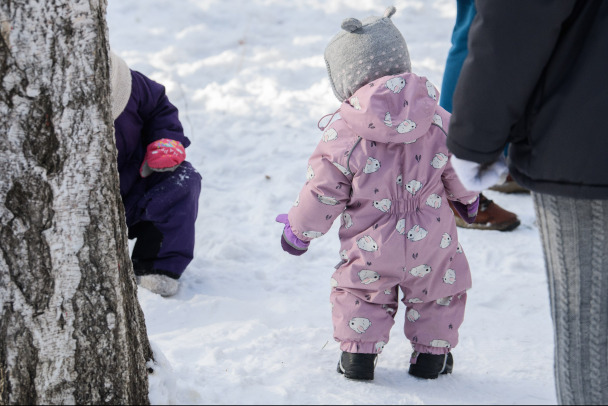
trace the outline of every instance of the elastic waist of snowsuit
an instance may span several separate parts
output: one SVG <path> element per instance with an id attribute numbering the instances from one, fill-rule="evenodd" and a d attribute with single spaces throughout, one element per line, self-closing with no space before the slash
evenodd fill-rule
<path id="1" fill-rule="evenodd" d="M 414 212 L 420 209 L 423 209 L 422 205 L 426 204 L 419 198 L 414 196 L 411 198 L 395 198 L 378 196 L 376 199 L 368 199 L 369 203 L 366 202 L 366 199 L 360 200 L 365 204 L 373 205 L 376 209 L 389 214 L 401 214 Z M 384 199 L 388 199 L 389 203 Z"/>

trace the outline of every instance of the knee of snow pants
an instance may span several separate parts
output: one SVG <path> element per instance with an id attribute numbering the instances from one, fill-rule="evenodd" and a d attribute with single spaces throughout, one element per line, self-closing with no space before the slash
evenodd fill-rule
<path id="1" fill-rule="evenodd" d="M 445 354 L 458 344 L 458 331 L 464 319 L 467 294 L 463 292 L 430 302 L 414 303 L 403 301 L 406 305 L 406 314 L 404 328 L 404 333 L 411 343 L 415 351 L 422 353 L 439 354 Z"/>
<path id="2" fill-rule="evenodd" d="M 341 350 L 352 353 L 381 353 L 384 346 L 389 340 L 389 334 L 394 322 L 394 318 L 397 308 L 397 290 L 393 289 L 383 297 L 377 298 L 379 303 L 374 303 L 365 297 L 365 291 L 357 291 L 349 289 L 333 288 L 330 298 L 332 306 L 332 319 L 334 327 L 334 339 L 339 342 Z"/>

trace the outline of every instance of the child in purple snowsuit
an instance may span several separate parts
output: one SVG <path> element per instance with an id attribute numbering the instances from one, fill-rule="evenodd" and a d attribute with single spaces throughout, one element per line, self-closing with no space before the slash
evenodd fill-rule
<path id="1" fill-rule="evenodd" d="M 132 71 L 120 57 L 111 51 L 112 110 L 118 154 L 118 166 L 121 196 L 124 204 L 130 239 L 137 238 L 132 254 L 132 261 L 137 281 L 139 285 L 163 296 L 171 296 L 177 292 L 178 280 L 193 257 L 195 222 L 197 216 L 201 177 L 189 162 L 185 161 L 185 149 L 190 143 L 179 120 L 177 108 L 168 101 L 164 87 L 136 71 Z"/>
<path id="2" fill-rule="evenodd" d="M 306 183 L 288 214 L 276 218 L 285 225 L 281 242 L 285 251 L 298 256 L 306 251 L 310 240 L 326 234 L 335 219 L 340 218 L 341 261 L 331 279 L 332 290 L 330 297 L 335 338 L 342 351 L 337 371 L 352 379 L 372 379 L 377 356 L 388 341 L 398 306 L 399 288 L 406 306 L 405 334 L 414 347 L 409 373 L 422 378 L 436 378 L 439 374 L 451 372 L 453 361 L 450 351 L 458 343 L 458 329 L 463 321 L 467 289 L 472 286 L 468 263 L 459 242 L 453 213 L 448 204 L 449 198 L 468 221 L 474 221 L 478 206 L 478 194 L 466 189 L 457 178 L 449 160 L 451 155 L 446 146 L 446 136 L 450 115 L 437 104 L 438 91 L 431 82 L 410 72 L 409 55 L 405 41 L 390 19 L 395 12 L 395 7 L 389 7 L 383 17 L 370 17 L 362 22 L 352 18 L 344 20 L 341 32 L 332 39 L 325 51 L 325 59 L 333 92 L 343 104 L 324 131 L 320 141 L 309 161 Z"/>

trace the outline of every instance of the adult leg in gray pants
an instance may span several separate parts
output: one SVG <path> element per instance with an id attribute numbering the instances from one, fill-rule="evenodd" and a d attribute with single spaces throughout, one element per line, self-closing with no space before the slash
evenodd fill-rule
<path id="1" fill-rule="evenodd" d="M 551 307 L 555 338 L 555 378 L 559 404 L 608 404 L 608 200 L 589 200 L 532 193 L 542 242 L 549 283 Z"/>

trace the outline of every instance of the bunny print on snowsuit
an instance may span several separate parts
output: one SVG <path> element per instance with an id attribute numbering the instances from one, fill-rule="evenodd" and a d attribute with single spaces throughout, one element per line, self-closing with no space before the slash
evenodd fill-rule
<path id="1" fill-rule="evenodd" d="M 465 190 L 450 165 L 444 129 L 449 125 L 450 114 L 437 105 L 437 91 L 426 78 L 410 73 L 403 74 L 382 77 L 363 86 L 342 104 L 338 117 L 330 123 L 309 162 L 307 180 L 288 216 L 293 233 L 304 242 L 327 233 L 336 218 L 342 219 L 339 233 L 341 262 L 331 278 L 331 296 L 334 336 L 343 351 L 354 353 L 379 353 L 389 340 L 389 334 L 398 306 L 398 289 L 402 290 L 406 307 L 405 334 L 418 352 L 445 354 L 458 343 L 458 327 L 463 322 L 467 288 L 472 287 L 468 262 L 459 243 L 453 214 L 446 200 L 469 204 L 477 198 L 477 193 Z"/>

